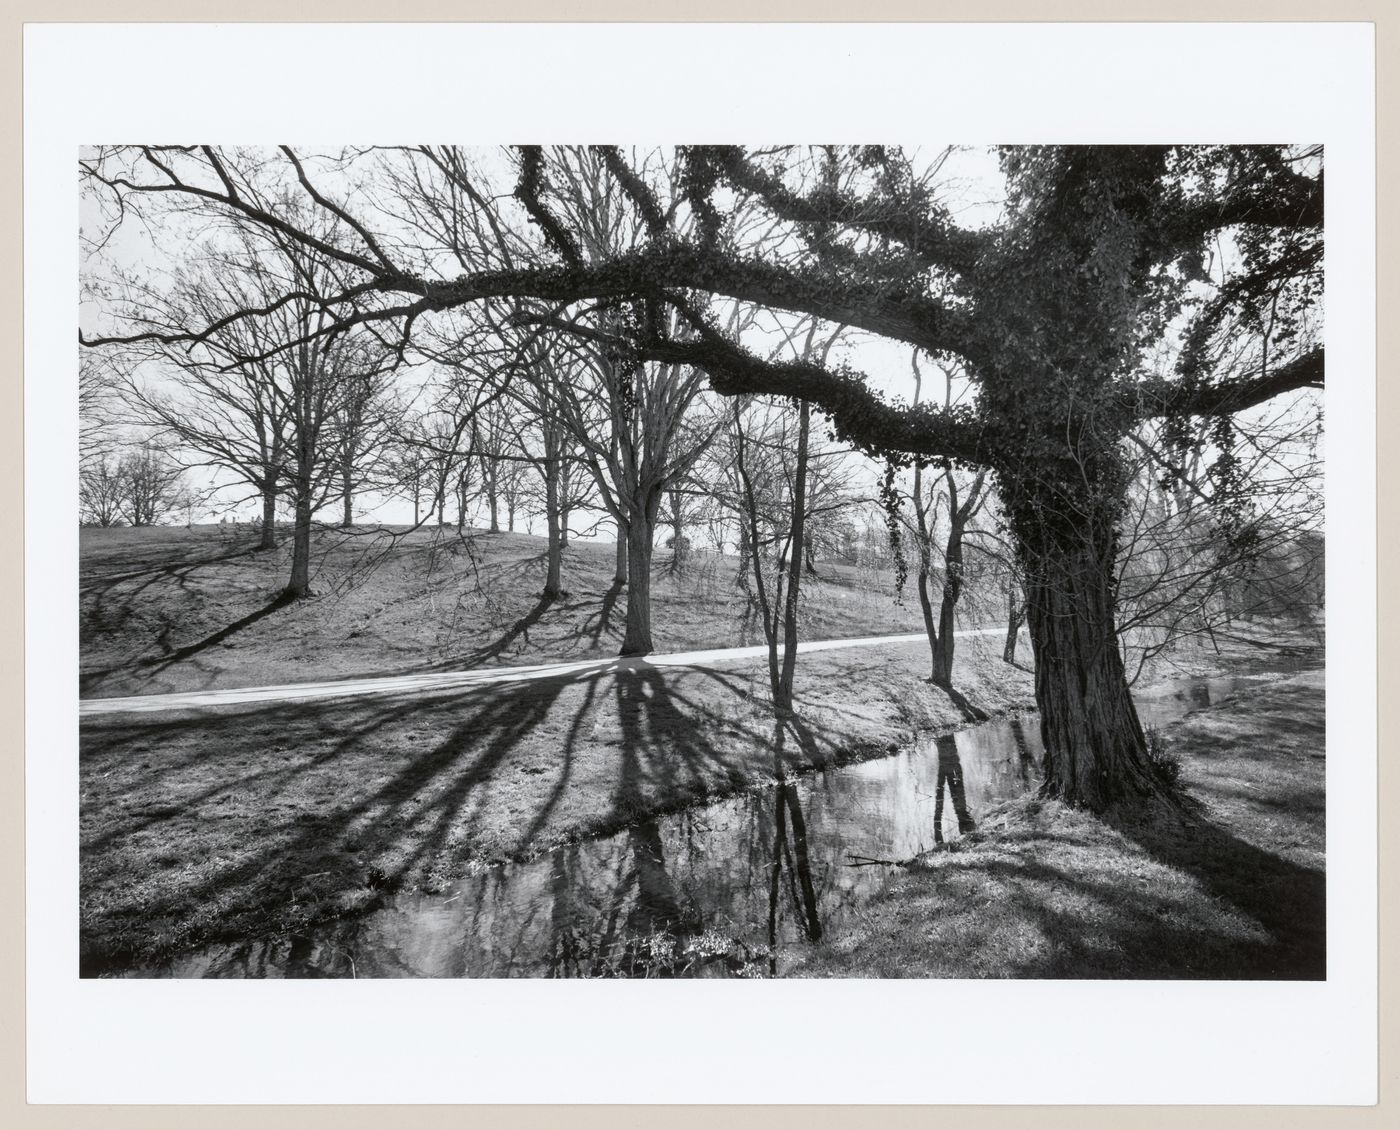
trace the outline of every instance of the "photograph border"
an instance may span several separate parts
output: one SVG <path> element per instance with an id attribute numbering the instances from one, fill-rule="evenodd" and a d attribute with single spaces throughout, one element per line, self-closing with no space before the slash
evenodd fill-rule
<path id="1" fill-rule="evenodd" d="M 249 1115 L 239 1107 L 25 1106 L 24 1041 L 24 922 L 17 914 L 0 936 L 6 1012 L 3 1115 L 11 1125 L 245 1125 Z M 1371 20 L 1376 24 L 1376 85 L 1378 148 L 1378 310 L 1400 309 L 1394 278 L 1396 193 L 1385 174 L 1396 166 L 1394 124 L 1397 18 L 1377 4 L 1269 4 L 1271 19 Z M 988 3 L 862 5 L 860 21 L 948 19 L 981 21 L 1057 17 L 1057 21 L 1163 19 L 1173 22 L 1258 18 L 1258 4 Z M 5 599 L 0 602 L 0 630 L 8 660 L 3 688 L 16 754 L 7 760 L 9 819 L 0 821 L 0 852 L 13 905 L 24 906 L 23 675 L 23 553 L 5 554 Z M 0 388 L 11 442 L 0 446 L 0 467 L 16 513 L 23 513 L 22 181 L 18 164 L 22 151 L 21 66 L 16 65 L 12 86 L 14 112 L 6 116 L 13 169 L 2 185 L 10 221 L 4 228 L 17 293 L 3 309 L 18 362 Z M 124 0 L 104 5 L 71 2 L 42 5 L 23 0 L 6 24 L 16 62 L 21 59 L 23 18 L 39 22 L 209 21 L 280 22 L 286 8 L 266 3 L 192 5 Z M 1394 380 L 1377 386 L 1378 460 L 1378 550 L 1379 707 L 1382 726 L 1389 718 L 1387 693 L 1393 665 L 1387 640 L 1400 625 L 1391 588 L 1399 512 L 1387 490 L 1387 435 L 1400 444 L 1400 403 Z M 964 1125 L 1108 1125 L 1203 1124 L 1199 1107 L 1071 1107 L 995 1109 L 958 1106 L 945 1111 Z M 852 1125 L 876 1119 L 884 1126 L 912 1125 L 931 1116 L 921 1107 L 725 1107 L 723 1117 L 737 1125 Z M 800 16 L 803 23 L 858 18 L 849 4 L 724 4 L 672 6 L 667 19 L 706 22 L 780 21 Z M 477 4 L 470 11 L 477 20 L 657 20 L 656 13 L 638 2 L 601 4 Z M 1381 1124 L 1379 1107 L 1213 1108 L 1221 1126 Z M 259 1107 L 260 1125 L 334 1126 L 377 1125 L 406 1117 L 374 1107 Z M 1380 1074 L 1382 1101 L 1394 1069 L 1387 967 L 1394 969 L 1393 881 L 1379 900 L 1382 1067 Z M 383 5 L 316 0 L 298 5 L 296 22 L 384 22 Z M 566 1108 L 513 1106 L 467 1108 L 483 1125 L 558 1125 Z M 570 1125 L 644 1125 L 658 1120 L 656 1107 L 567 1107 Z M 461 23 L 462 5 L 407 0 L 392 7 L 393 22 L 427 20 Z M 460 1124 L 464 1112 L 458 1107 L 414 1106 L 411 1116 L 415 1125 Z M 663 1107 L 666 1124 L 710 1125 L 719 1113 L 703 1107 Z M 1377 319 L 1378 370 L 1396 355 L 1394 320 Z M 1393 874 L 1395 835 L 1384 820 L 1379 823 L 1382 881 Z M 1387 769 L 1381 740 L 1379 811 L 1392 796 L 1394 772 Z"/>

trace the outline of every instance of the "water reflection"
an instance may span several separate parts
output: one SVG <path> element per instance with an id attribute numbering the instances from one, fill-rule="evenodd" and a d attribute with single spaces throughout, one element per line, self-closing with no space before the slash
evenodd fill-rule
<path id="1" fill-rule="evenodd" d="M 885 866 L 851 866 L 854 861 L 903 859 L 971 832 L 989 807 L 1038 786 L 1043 748 L 1033 720 L 1012 717 L 925 741 L 892 756 L 743 794 L 665 818 L 644 821 L 614 836 L 562 847 L 532 862 L 481 868 L 441 894 L 396 894 L 377 912 L 316 928 L 306 935 L 210 948 L 137 976 L 314 977 L 612 976 L 651 977 L 778 974 L 791 947 L 820 940 L 833 924 L 886 882 Z M 1183 681 L 1137 699 L 1143 725 L 1159 725 L 1249 685 L 1260 673 Z"/>
<path id="2" fill-rule="evenodd" d="M 936 739 L 938 770 L 934 816 L 934 834 L 936 843 L 943 844 L 943 809 L 945 790 L 950 797 L 956 817 L 958 833 L 964 834 L 975 829 L 975 823 L 968 809 L 960 759 L 958 753 L 956 736 L 948 735 Z"/>

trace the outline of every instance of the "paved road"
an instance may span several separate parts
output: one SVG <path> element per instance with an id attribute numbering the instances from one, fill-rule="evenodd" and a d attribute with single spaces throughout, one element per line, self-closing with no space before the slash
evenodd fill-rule
<path id="1" fill-rule="evenodd" d="M 497 667 L 467 671 L 445 672 L 126 697 L 79 700 L 79 716 L 183 710 L 272 702 L 425 693 L 446 690 L 477 690 L 499 685 L 550 679 L 579 679 L 618 670 L 713 665 L 765 656 L 766 645 L 706 650 L 640 657 L 599 659 L 529 666 Z M 800 653 L 926 641 L 924 633 L 804 642 L 799 644 Z M 955 638 L 1003 633 L 1005 627 L 957 630 Z"/>

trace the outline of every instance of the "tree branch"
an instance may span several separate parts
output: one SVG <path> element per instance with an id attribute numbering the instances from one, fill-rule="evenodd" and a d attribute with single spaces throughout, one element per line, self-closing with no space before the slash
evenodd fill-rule
<path id="1" fill-rule="evenodd" d="M 1216 416 L 1232 414 L 1262 403 L 1280 394 L 1305 388 L 1324 388 L 1324 348 L 1318 347 L 1285 365 L 1263 374 L 1248 375 L 1205 384 L 1176 380 L 1154 379 L 1136 387 L 1139 402 L 1138 417 L 1144 419 L 1172 416 Z"/>

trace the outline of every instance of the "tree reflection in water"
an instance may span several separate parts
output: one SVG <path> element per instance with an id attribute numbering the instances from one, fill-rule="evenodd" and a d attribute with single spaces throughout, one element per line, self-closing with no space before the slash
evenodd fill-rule
<path id="1" fill-rule="evenodd" d="M 882 887 L 884 872 L 849 862 L 908 857 L 975 827 L 970 803 L 981 812 L 1038 786 L 1041 743 L 1033 718 L 1012 718 L 926 741 L 897 755 L 793 780 L 782 758 L 774 764 L 775 785 L 629 826 L 614 834 L 561 847 L 538 859 L 473 868 L 466 877 L 437 892 L 389 892 L 381 908 L 276 936 L 207 946 L 167 963 L 130 970 L 137 977 L 460 977 L 464 976 L 645 977 L 754 975 L 778 972 L 782 948 L 828 937 L 834 923 Z M 647 716 L 665 706 L 646 690 L 647 674 L 631 681 L 623 779 L 639 790 L 620 799 L 635 811 L 648 774 L 676 772 L 671 750 L 656 745 Z M 1157 723 L 1180 716 L 1192 703 L 1192 681 L 1184 681 L 1143 701 Z M 776 738 L 815 761 L 801 719 L 790 719 Z M 1218 697 L 1248 685 L 1254 673 L 1211 680 L 1207 692 Z M 936 779 L 935 805 L 927 804 L 929 776 Z"/>
<path id="2" fill-rule="evenodd" d="M 1009 726 L 1013 741 L 1019 760 L 1020 781 L 1028 788 L 1034 783 L 1038 783 L 1038 772 L 1035 766 L 1035 759 L 1021 718 L 1013 716 L 1009 720 Z"/>
<path id="3" fill-rule="evenodd" d="M 943 844 L 943 812 L 945 788 L 951 799 L 960 835 L 975 830 L 975 823 L 968 809 L 962 768 L 954 735 L 946 735 L 936 739 L 938 763 L 934 820 L 935 843 Z"/>
<path id="4" fill-rule="evenodd" d="M 549 943 L 545 975 L 553 977 L 669 977 L 693 975 L 776 973 L 779 939 L 820 940 L 824 934 L 818 910 L 818 882 L 814 879 L 806 815 L 798 787 L 779 772 L 776 786 L 754 795 L 732 859 L 738 868 L 720 866 L 741 889 L 767 891 L 767 944 L 743 939 L 745 920 L 740 904 L 724 904 L 713 923 L 707 922 L 690 887 L 697 879 L 694 865 L 714 836 L 703 820 L 697 828 L 687 826 L 664 837 L 662 824 L 655 820 L 640 821 L 610 842 L 610 857 L 605 863 L 594 850 L 565 849 L 552 854 L 549 865 Z M 677 858 L 668 862 L 666 844 Z M 673 861 L 682 881 L 672 872 Z M 778 742 L 787 737 L 785 725 Z"/>
<path id="5" fill-rule="evenodd" d="M 786 872 L 786 888 L 790 895 L 793 910 L 804 937 L 814 943 L 822 938 L 822 928 L 818 914 L 816 890 L 812 878 L 805 821 L 796 787 L 790 784 L 780 784 L 774 791 L 774 839 L 770 862 L 768 932 L 770 973 L 776 974 L 779 910 Z"/>

